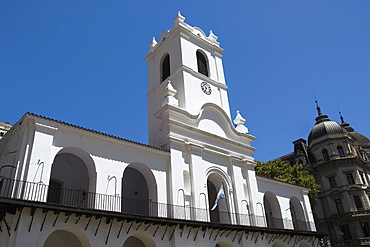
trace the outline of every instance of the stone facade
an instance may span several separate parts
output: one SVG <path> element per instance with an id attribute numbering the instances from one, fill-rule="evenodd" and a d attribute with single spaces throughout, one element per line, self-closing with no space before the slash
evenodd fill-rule
<path id="1" fill-rule="evenodd" d="M 322 114 L 320 108 L 317 106 L 318 114 L 315 125 L 308 136 L 308 143 L 303 139 L 299 139 L 293 142 L 294 146 L 294 152 L 288 155 L 281 157 L 281 159 L 291 164 L 303 164 L 303 167 L 313 174 L 317 182 L 321 187 L 317 202 L 313 208 L 315 212 L 315 217 L 318 230 L 322 231 L 329 232 L 332 247 L 333 246 L 370 246 L 370 240 L 370 140 L 361 134 L 356 132 L 341 116 L 342 123 L 339 124 L 334 121 L 329 120 L 328 116 Z"/>
<path id="2" fill-rule="evenodd" d="M 6 131 L 9 131 L 12 126 L 12 125 L 8 123 L 0 122 L 0 140 L 1 140 L 3 136 L 8 132 Z"/>

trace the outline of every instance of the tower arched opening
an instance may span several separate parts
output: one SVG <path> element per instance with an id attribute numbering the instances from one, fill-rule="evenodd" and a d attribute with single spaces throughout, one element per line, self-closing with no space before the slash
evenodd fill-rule
<path id="1" fill-rule="evenodd" d="M 170 56 L 167 52 L 162 58 L 161 65 L 161 82 L 168 78 L 169 77 L 171 73 L 170 68 Z"/>
<path id="2" fill-rule="evenodd" d="M 209 212 L 210 216 L 210 221 L 217 223 L 223 223 L 230 224 L 231 222 L 228 203 L 229 198 L 227 198 L 226 192 L 228 188 L 224 186 L 226 186 L 223 179 L 218 173 L 212 173 L 208 176 L 207 181 L 208 203 Z M 218 194 L 222 188 L 225 197 L 221 199 L 218 199 Z M 216 201 L 217 201 L 217 205 L 215 206 Z"/>
<path id="3" fill-rule="evenodd" d="M 197 61 L 198 72 L 208 77 L 209 75 L 208 66 L 208 62 L 206 58 L 206 55 L 202 52 L 198 50 L 196 53 Z"/>

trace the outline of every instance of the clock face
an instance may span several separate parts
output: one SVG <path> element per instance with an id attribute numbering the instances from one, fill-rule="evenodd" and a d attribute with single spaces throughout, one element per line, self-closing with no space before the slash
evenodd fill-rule
<path id="1" fill-rule="evenodd" d="M 201 88 L 204 93 L 208 95 L 210 95 L 212 91 L 210 85 L 206 82 L 202 82 L 201 84 Z"/>

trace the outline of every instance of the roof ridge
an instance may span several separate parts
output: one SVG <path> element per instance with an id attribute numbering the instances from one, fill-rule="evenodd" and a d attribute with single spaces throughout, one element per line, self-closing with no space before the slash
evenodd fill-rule
<path id="1" fill-rule="evenodd" d="M 40 115 L 34 113 L 28 112 L 26 112 L 26 114 L 36 117 L 51 121 L 65 125 L 75 128 L 76 128 L 90 132 L 108 137 L 123 141 L 124 141 L 138 145 L 154 149 L 165 152 L 169 152 L 169 150 L 166 150 L 162 148 L 157 147 L 142 143 L 134 141 L 116 136 L 102 132 L 90 129 L 76 125 L 72 124 L 62 121 Z"/>

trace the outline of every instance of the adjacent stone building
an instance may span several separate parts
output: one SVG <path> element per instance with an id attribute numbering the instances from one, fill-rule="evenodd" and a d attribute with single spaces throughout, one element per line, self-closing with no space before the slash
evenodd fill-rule
<path id="1" fill-rule="evenodd" d="M 291 164 L 303 164 L 304 169 L 309 170 L 314 176 L 316 180 L 321 186 L 321 190 L 314 208 L 316 222 L 318 229 L 329 233 L 332 246 L 370 246 L 370 140 L 365 136 L 357 132 L 341 117 L 341 124 L 330 120 L 327 115 L 322 114 L 320 107 L 317 106 L 318 115 L 314 126 L 308 136 L 308 143 L 303 139 L 299 139 L 293 142 L 294 146 L 294 152 L 279 158 Z"/>

